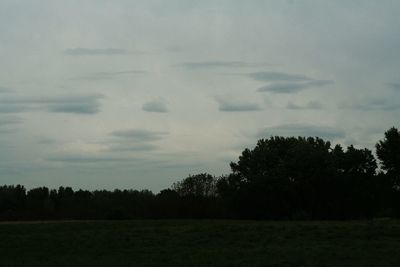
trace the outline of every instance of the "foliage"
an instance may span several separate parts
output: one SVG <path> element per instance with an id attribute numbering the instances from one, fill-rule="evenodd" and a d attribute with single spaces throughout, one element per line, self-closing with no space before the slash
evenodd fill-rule
<path id="1" fill-rule="evenodd" d="M 191 175 L 181 181 L 177 182 L 172 185 L 172 189 L 176 192 L 181 196 L 204 197 L 216 197 L 216 179 L 212 175 L 205 173 L 201 173 L 203 174 Z"/>
<path id="2" fill-rule="evenodd" d="M 376 150 L 378 158 L 381 161 L 382 167 L 388 174 L 390 176 L 394 179 L 394 183 L 398 186 L 400 177 L 400 132 L 394 127 L 385 132 L 385 139 L 380 141 L 376 145 Z"/>
<path id="3" fill-rule="evenodd" d="M 94 191 L 80 190 L 75 191 L 69 187 L 61 187 L 57 190 L 44 187 L 34 188 L 27 190 L 22 186 L 0 186 L 0 220 L 86 219 L 180 218 L 237 218 L 260 219 L 358 219 L 385 216 L 400 216 L 399 164 L 400 148 L 400 133 L 395 127 L 385 132 L 385 139 L 378 142 L 376 146 L 378 158 L 384 171 L 377 172 L 377 162 L 371 150 L 359 149 L 351 145 L 344 149 L 339 145 L 332 147 L 330 142 L 317 137 L 273 137 L 259 140 L 253 149 L 245 149 L 239 157 L 238 161 L 230 164 L 232 173 L 217 178 L 207 173 L 191 175 L 156 194 L 148 190 L 98 190 Z"/>

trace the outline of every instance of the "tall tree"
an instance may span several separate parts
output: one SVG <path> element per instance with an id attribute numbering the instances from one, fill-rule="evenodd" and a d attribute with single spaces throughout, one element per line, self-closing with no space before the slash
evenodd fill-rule
<path id="1" fill-rule="evenodd" d="M 379 141 L 376 145 L 376 152 L 379 160 L 380 160 L 382 167 L 393 180 L 394 186 L 398 187 L 400 184 L 400 132 L 394 126 L 392 128 L 385 132 L 385 138 Z"/>
<path id="2" fill-rule="evenodd" d="M 210 197 L 215 196 L 216 192 L 216 179 L 212 175 L 205 173 L 194 175 L 190 175 L 186 178 L 181 181 L 177 182 L 172 185 L 172 189 L 177 192 L 181 196 L 205 197 Z"/>

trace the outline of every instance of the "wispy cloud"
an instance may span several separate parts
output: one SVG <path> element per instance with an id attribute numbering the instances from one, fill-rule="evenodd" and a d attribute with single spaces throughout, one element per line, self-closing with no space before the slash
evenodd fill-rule
<path id="1" fill-rule="evenodd" d="M 216 101 L 218 102 L 219 106 L 219 111 L 226 112 L 248 112 L 257 111 L 261 110 L 261 107 L 256 103 L 247 102 L 242 100 L 237 100 L 229 98 L 216 97 Z"/>
<path id="2" fill-rule="evenodd" d="M 127 130 L 120 130 L 112 132 L 111 135 L 115 137 L 126 139 L 139 142 L 149 142 L 158 140 L 162 139 L 169 134 L 167 133 L 169 132 L 159 131 L 151 131 L 143 129 L 131 129 Z"/>
<path id="3" fill-rule="evenodd" d="M 4 117 L 0 117 L 0 127 L 9 125 L 13 125 L 18 124 L 23 122 L 23 119 L 16 117 L 11 116 L 8 116 Z"/>
<path id="4" fill-rule="evenodd" d="M 400 91 L 400 83 L 387 83 L 388 86 L 397 91 Z"/>
<path id="5" fill-rule="evenodd" d="M 126 76 L 146 73 L 146 71 L 138 70 L 131 70 L 129 71 L 119 71 L 101 72 L 97 72 L 91 73 L 73 78 L 71 79 L 74 80 L 111 80 L 117 77 L 122 76 Z"/>
<path id="6" fill-rule="evenodd" d="M 180 67 L 191 70 L 200 69 L 204 69 L 223 68 L 239 68 L 252 67 L 256 67 L 262 65 L 266 65 L 264 64 L 250 63 L 242 61 L 204 61 L 200 62 L 186 62 L 175 66 Z"/>
<path id="7" fill-rule="evenodd" d="M 78 154 L 80 155 L 57 155 L 49 156 L 45 158 L 44 159 L 48 161 L 57 162 L 71 163 L 78 164 L 99 163 L 105 163 L 109 162 L 111 163 L 120 162 L 133 161 L 133 159 L 128 157 L 118 157 L 99 155 L 82 155 Z"/>
<path id="8" fill-rule="evenodd" d="M 361 103 L 360 102 L 350 103 L 346 103 L 339 105 L 340 108 L 353 109 L 365 111 L 375 111 L 379 110 L 384 111 L 389 111 L 400 110 L 400 104 L 399 102 L 392 99 L 385 99 L 379 98 L 381 99 L 371 99 Z"/>
<path id="9" fill-rule="evenodd" d="M 107 150 L 107 151 L 112 152 L 134 152 L 138 151 L 142 152 L 149 151 L 153 151 L 157 149 L 158 148 L 156 145 L 148 143 L 141 143 L 137 144 L 133 143 L 133 144 L 128 142 L 124 142 L 122 143 L 112 143 Z"/>
<path id="10" fill-rule="evenodd" d="M 290 102 L 287 105 L 287 109 L 298 110 L 305 110 L 309 109 L 314 110 L 319 110 L 323 108 L 323 106 L 320 102 L 316 101 L 311 101 L 304 105 L 300 105 Z"/>
<path id="11" fill-rule="evenodd" d="M 2 86 L 0 86 L 0 93 L 4 93 L 11 92 L 10 88 Z"/>
<path id="12" fill-rule="evenodd" d="M 95 94 L 93 95 L 81 95 L 49 97 L 21 97 L 23 96 L 16 97 L 12 97 L 4 98 L 0 99 L 0 112 L 5 113 L 15 113 L 31 111 L 44 111 L 60 113 L 94 114 L 100 112 L 100 105 L 99 100 L 103 95 Z"/>
<path id="13" fill-rule="evenodd" d="M 296 93 L 309 88 L 316 87 L 321 87 L 333 84 L 335 82 L 331 80 L 311 80 L 313 81 L 301 82 L 296 82 L 274 83 L 261 87 L 256 90 L 259 92 L 268 92 L 278 94 L 287 94 Z"/>
<path id="14" fill-rule="evenodd" d="M 167 105 L 165 101 L 161 99 L 157 99 L 159 100 L 155 100 L 144 103 L 142 107 L 142 110 L 148 112 L 163 113 L 167 113 L 168 111 Z"/>
<path id="15" fill-rule="evenodd" d="M 331 127 L 324 126 L 320 126 L 309 124 L 282 124 L 284 125 L 279 125 L 265 128 L 261 129 L 257 134 L 257 138 L 268 138 L 271 136 L 293 136 L 318 137 L 325 138 L 329 140 L 341 139 L 345 137 L 345 132 L 339 129 Z"/>
<path id="16" fill-rule="evenodd" d="M 304 75 L 291 74 L 282 72 L 253 72 L 255 73 L 250 73 L 246 75 L 255 80 L 265 82 L 292 82 L 307 81 L 311 81 L 312 79 Z"/>
<path id="17" fill-rule="evenodd" d="M 123 55 L 128 53 L 127 50 L 118 48 L 81 48 L 77 47 L 79 48 L 72 48 L 64 50 L 64 53 L 71 56 L 85 56 L 104 55 Z"/>
<path id="18" fill-rule="evenodd" d="M 15 126 L 22 123 L 23 121 L 23 119 L 17 117 L 11 116 L 1 116 L 0 119 L 0 133 L 13 133 L 18 130 Z"/>
<path id="19" fill-rule="evenodd" d="M 184 52 L 185 50 L 184 48 L 180 46 L 175 45 L 173 46 L 168 46 L 166 49 L 166 51 L 173 53 L 177 53 Z"/>

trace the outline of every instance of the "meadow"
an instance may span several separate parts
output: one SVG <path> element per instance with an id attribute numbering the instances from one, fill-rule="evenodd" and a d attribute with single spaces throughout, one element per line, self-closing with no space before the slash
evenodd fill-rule
<path id="1" fill-rule="evenodd" d="M 275 221 L 236 221 L 214 220 L 137 220 L 133 221 L 85 221 L 0 223 L 0 266 L 400 266 L 400 222 L 395 220 L 355 221 L 293 221 L 289 222 Z"/>

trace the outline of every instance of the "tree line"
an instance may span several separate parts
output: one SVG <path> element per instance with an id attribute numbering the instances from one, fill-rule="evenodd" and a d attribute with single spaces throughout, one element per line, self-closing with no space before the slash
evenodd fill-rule
<path id="1" fill-rule="evenodd" d="M 376 144 L 376 159 L 372 151 L 365 148 L 359 149 L 351 145 L 344 149 L 341 145 L 332 146 L 330 142 L 317 137 L 285 137 L 277 136 L 259 140 L 253 149 L 244 149 L 237 162 L 230 162 L 231 173 L 220 177 L 215 177 L 206 173 L 191 175 L 156 194 L 148 190 L 97 190 L 93 191 L 81 190 L 74 191 L 71 187 L 61 187 L 57 190 L 41 187 L 27 190 L 21 185 L 8 185 L 0 186 L 0 220 L 98 219 L 122 219 L 201 218 L 270 219 L 362 219 L 378 217 L 400 217 L 400 131 L 394 127 L 385 132 L 385 137 Z"/>

